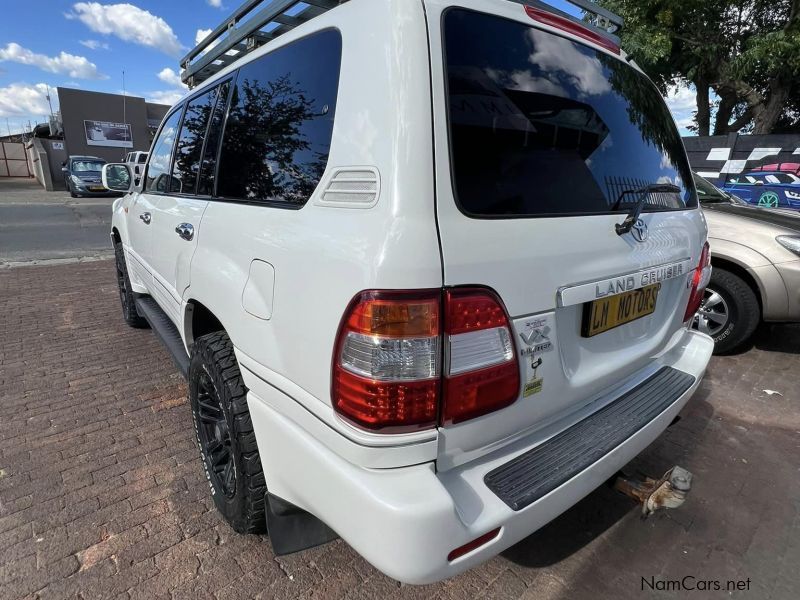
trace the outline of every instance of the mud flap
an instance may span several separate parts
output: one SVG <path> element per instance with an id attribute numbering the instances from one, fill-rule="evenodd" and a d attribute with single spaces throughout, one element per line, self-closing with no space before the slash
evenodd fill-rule
<path id="1" fill-rule="evenodd" d="M 266 511 L 268 535 L 274 552 L 277 556 L 290 554 L 324 544 L 340 537 L 323 522 L 311 514 L 280 498 L 268 493 L 266 497 Z"/>

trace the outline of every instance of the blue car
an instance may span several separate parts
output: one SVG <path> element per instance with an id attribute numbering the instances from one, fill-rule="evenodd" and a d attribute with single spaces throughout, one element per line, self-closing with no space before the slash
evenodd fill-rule
<path id="1" fill-rule="evenodd" d="M 791 173 L 775 171 L 777 172 L 752 172 L 744 174 L 730 175 L 721 187 L 724 191 L 735 194 L 750 204 L 771 208 L 787 208 L 800 210 L 800 177 Z"/>

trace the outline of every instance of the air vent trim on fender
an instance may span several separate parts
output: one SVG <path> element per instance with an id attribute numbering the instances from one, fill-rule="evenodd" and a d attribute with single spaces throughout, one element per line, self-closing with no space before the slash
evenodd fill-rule
<path id="1" fill-rule="evenodd" d="M 380 176 L 377 168 L 368 166 L 335 167 L 326 179 L 321 192 L 317 197 L 314 203 L 320 206 L 346 208 L 368 209 L 376 205 L 380 196 Z"/>

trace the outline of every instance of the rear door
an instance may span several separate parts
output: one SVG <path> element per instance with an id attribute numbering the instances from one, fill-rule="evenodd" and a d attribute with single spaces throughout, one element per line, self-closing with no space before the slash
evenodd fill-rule
<path id="1" fill-rule="evenodd" d="M 161 305 L 176 323 L 180 323 L 182 294 L 190 285 L 190 266 L 192 257 L 197 246 L 201 221 L 209 201 L 213 171 L 222 120 L 227 100 L 227 91 L 231 82 L 227 81 L 202 91 L 188 101 L 181 123 L 164 192 L 157 199 L 153 226 L 154 244 L 152 260 L 154 281 L 153 290 Z M 210 122 L 212 126 L 212 135 L 207 135 Z"/>
<path id="2" fill-rule="evenodd" d="M 530 18 L 521 4 L 504 0 L 459 2 L 464 7 L 448 8 L 445 1 L 428 0 L 432 63 L 437 167 L 437 208 L 446 286 L 484 285 L 496 290 L 511 315 L 522 383 L 518 400 L 506 409 L 442 429 L 439 467 L 446 469 L 565 416 L 641 376 L 681 329 L 688 298 L 687 278 L 698 262 L 706 235 L 682 141 L 657 89 L 639 72 L 612 53 L 588 45 L 568 33 L 544 26 Z M 634 230 L 621 236 L 614 230 L 633 206 L 633 191 L 651 184 L 677 185 L 677 192 L 646 194 L 644 211 Z"/>

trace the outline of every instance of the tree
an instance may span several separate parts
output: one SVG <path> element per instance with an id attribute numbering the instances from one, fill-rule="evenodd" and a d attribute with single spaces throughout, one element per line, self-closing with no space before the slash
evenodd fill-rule
<path id="1" fill-rule="evenodd" d="M 723 134 L 744 129 L 754 133 L 766 133 L 798 123 L 797 108 L 800 104 L 800 0 L 607 0 L 598 0 L 599 4 L 621 15 L 625 21 L 622 37 L 624 47 L 656 83 L 663 93 L 673 86 L 691 83 L 697 91 L 696 131 L 702 136 L 711 133 L 711 89 L 718 95 L 713 133 Z"/>

